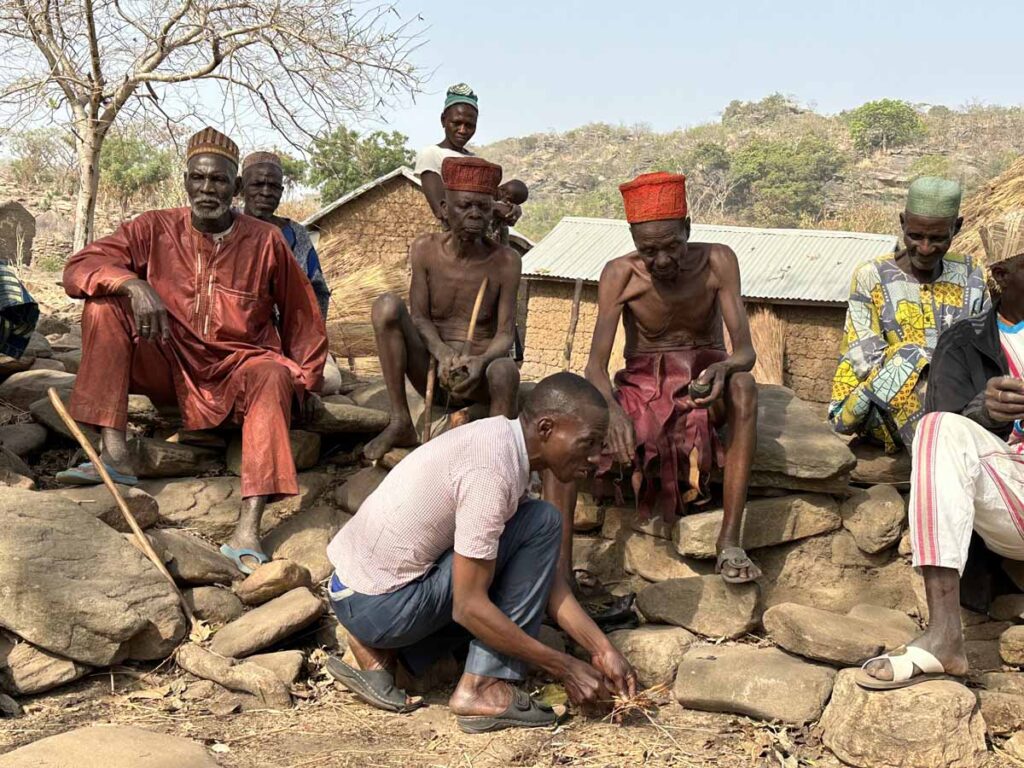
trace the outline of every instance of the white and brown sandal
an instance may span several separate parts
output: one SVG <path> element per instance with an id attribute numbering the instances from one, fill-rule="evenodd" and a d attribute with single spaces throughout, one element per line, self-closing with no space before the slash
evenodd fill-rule
<path id="1" fill-rule="evenodd" d="M 901 652 L 892 652 L 874 657 L 865 662 L 857 673 L 855 680 L 860 687 L 871 690 L 892 690 L 908 687 L 923 682 L 934 680 L 954 679 L 946 673 L 942 663 L 932 654 L 926 650 L 915 646 L 908 646 Z M 893 671 L 893 680 L 882 680 L 867 673 L 866 666 L 875 661 L 888 661 Z"/>

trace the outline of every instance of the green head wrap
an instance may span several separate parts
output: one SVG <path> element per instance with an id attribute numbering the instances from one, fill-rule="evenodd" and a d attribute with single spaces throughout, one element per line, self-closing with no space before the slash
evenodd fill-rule
<path id="1" fill-rule="evenodd" d="M 469 85 L 464 83 L 458 83 L 450 87 L 447 91 L 443 110 L 445 110 L 456 104 L 468 104 L 478 109 L 478 98 Z"/>
<path id="2" fill-rule="evenodd" d="M 925 176 L 917 179 L 911 184 L 907 195 L 906 212 L 926 217 L 941 218 L 956 218 L 959 214 L 962 192 L 960 184 L 954 181 L 936 177 Z"/>

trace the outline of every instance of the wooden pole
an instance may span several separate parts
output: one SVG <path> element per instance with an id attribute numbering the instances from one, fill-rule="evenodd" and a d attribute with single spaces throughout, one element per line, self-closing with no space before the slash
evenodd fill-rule
<path id="1" fill-rule="evenodd" d="M 570 367 L 575 334 L 578 323 L 583 283 L 583 279 L 577 278 L 575 281 L 575 287 L 570 319 L 565 342 L 563 360 L 563 370 L 568 371 Z"/>
<path id="2" fill-rule="evenodd" d="M 431 356 L 428 370 L 428 374 L 426 386 L 424 408 L 424 423 L 422 429 L 422 434 L 421 443 L 424 444 L 429 441 L 431 437 L 432 419 L 432 411 L 437 373 L 437 361 Z"/>
<path id="3" fill-rule="evenodd" d="M 174 591 L 190 624 L 194 624 L 193 614 L 183 595 L 161 559 L 156 553 L 131 512 L 96 451 L 75 421 L 67 412 L 55 388 L 50 387 L 48 391 L 48 396 L 56 412 L 89 458 L 108 490 L 112 495 L 122 515 L 132 531 L 142 550 L 169 583 Z"/>
<path id="4" fill-rule="evenodd" d="M 463 348 L 463 355 L 468 355 L 471 351 L 473 335 L 474 336 L 479 314 L 484 296 L 488 285 L 488 277 L 484 277 L 479 288 L 471 314 L 466 338 Z"/>

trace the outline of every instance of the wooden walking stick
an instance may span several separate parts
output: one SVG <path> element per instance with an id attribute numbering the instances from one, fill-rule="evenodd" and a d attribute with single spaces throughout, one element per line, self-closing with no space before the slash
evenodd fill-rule
<path id="1" fill-rule="evenodd" d="M 567 332 L 563 356 L 563 370 L 568 371 L 570 366 L 575 334 L 578 323 L 583 284 L 583 280 L 578 278 L 575 282 L 575 286 L 569 325 Z"/>
<path id="2" fill-rule="evenodd" d="M 473 338 L 477 324 L 479 314 L 489 281 L 487 276 L 483 278 L 472 309 L 466 337 L 461 353 L 464 357 L 471 352 Z M 459 426 L 466 422 L 468 415 L 462 410 L 452 415 L 449 425 L 449 429 Z M 467 374 L 452 374 L 457 384 Z M 450 398 L 450 393 L 446 396 Z"/>
<path id="3" fill-rule="evenodd" d="M 431 355 L 428 372 L 425 395 L 424 412 L 424 420 L 421 443 L 424 444 L 429 441 L 431 437 L 432 417 L 432 411 L 437 373 L 437 361 Z"/>
<path id="4" fill-rule="evenodd" d="M 89 458 L 108 490 L 112 495 L 122 515 L 132 531 L 142 550 L 169 583 L 177 596 L 190 625 L 195 623 L 191 609 L 160 557 L 156 553 L 120 493 L 95 449 L 75 421 L 68 413 L 55 388 L 51 387 L 48 391 L 48 397 L 58 415 Z"/>

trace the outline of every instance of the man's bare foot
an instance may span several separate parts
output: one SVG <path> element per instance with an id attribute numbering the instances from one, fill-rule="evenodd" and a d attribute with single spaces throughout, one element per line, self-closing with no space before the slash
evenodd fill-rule
<path id="1" fill-rule="evenodd" d="M 505 680 L 464 673 L 449 701 L 449 710 L 456 715 L 481 716 L 494 716 L 503 714 L 508 708 L 513 696 L 513 686 Z"/>
<path id="2" fill-rule="evenodd" d="M 368 443 L 363 452 L 365 457 L 371 461 L 378 461 L 394 447 L 409 447 L 418 445 L 419 437 L 411 420 L 409 421 L 392 419 L 388 426 L 375 438 Z"/>
<path id="3" fill-rule="evenodd" d="M 949 676 L 965 677 L 969 670 L 969 663 L 964 651 L 962 635 L 958 630 L 940 631 L 929 627 L 923 634 L 907 645 L 926 650 L 937 658 Z M 878 660 L 871 662 L 864 667 L 864 671 L 870 676 L 878 680 L 885 681 L 893 681 L 893 669 L 890 661 Z M 915 677 L 923 673 L 915 664 L 914 673 Z"/>

